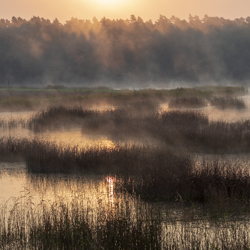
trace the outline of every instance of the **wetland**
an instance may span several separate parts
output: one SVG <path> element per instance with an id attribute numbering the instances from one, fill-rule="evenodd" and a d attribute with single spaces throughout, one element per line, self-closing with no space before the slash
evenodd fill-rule
<path id="1" fill-rule="evenodd" d="M 250 249 L 249 223 L 250 202 L 250 101 L 248 90 L 242 87 L 210 87 L 192 88 L 131 90 L 95 89 L 10 89 L 0 88 L 0 248 L 5 249 Z"/>

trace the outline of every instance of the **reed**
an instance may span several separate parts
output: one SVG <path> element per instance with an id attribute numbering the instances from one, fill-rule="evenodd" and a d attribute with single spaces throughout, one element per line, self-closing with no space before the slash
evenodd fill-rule
<path id="1" fill-rule="evenodd" d="M 246 249 L 250 248 L 249 223 L 247 220 L 240 221 L 228 220 L 185 220 L 173 221 L 169 220 L 167 216 L 158 215 L 149 208 L 145 211 L 137 209 L 135 213 L 136 219 L 131 221 L 130 215 L 133 210 L 131 207 L 123 208 L 119 212 L 97 217 L 97 221 L 92 218 L 92 220 L 87 208 L 83 208 L 81 202 L 73 201 L 69 203 L 60 202 L 49 205 L 44 204 L 40 207 L 32 206 L 32 200 L 24 204 L 16 203 L 8 216 L 4 217 L 2 212 L 0 218 L 0 245 L 1 249 L 95 249 Z"/>
<path id="2" fill-rule="evenodd" d="M 196 202 L 210 205 L 210 214 L 227 214 L 249 212 L 250 184 L 250 175 L 249 170 L 243 167 L 240 163 L 236 164 L 232 161 L 225 161 L 213 160 L 209 160 L 205 160 L 198 166 L 195 164 L 188 166 L 189 163 L 179 161 L 179 164 L 175 162 L 171 167 L 171 163 L 159 166 L 155 165 L 153 169 L 147 168 L 142 168 L 136 178 L 131 177 L 125 180 L 123 184 L 126 190 L 131 190 L 145 200 L 156 201 L 170 201 L 168 200 L 190 203 L 194 203 Z"/>
<path id="3" fill-rule="evenodd" d="M 131 249 L 135 248 L 160 249 L 162 244 L 161 237 L 161 225 L 159 220 L 154 219 L 149 215 L 147 216 L 137 215 L 137 220 L 133 221 L 126 215 L 128 208 L 116 214 L 111 214 L 107 216 L 98 216 L 96 221 L 89 215 L 88 208 L 83 208 L 81 202 L 77 201 L 73 201 L 69 203 L 62 202 L 56 202 L 52 204 L 43 204 L 41 207 L 32 205 L 32 200 L 25 204 L 16 203 L 8 217 L 0 217 L 0 245 L 1 249 L 90 249 Z"/>
<path id="4" fill-rule="evenodd" d="M 23 119 L 19 118 L 21 119 L 0 119 L 0 128 L 8 129 L 19 128 L 25 128 L 29 125 L 28 124 L 27 120 Z"/>

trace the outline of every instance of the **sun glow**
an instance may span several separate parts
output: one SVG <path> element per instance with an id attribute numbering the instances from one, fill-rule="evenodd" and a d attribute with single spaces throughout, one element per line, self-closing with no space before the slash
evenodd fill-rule
<path id="1" fill-rule="evenodd" d="M 120 6 L 124 4 L 124 0 L 95 0 L 96 3 L 106 7 L 111 8 Z"/>

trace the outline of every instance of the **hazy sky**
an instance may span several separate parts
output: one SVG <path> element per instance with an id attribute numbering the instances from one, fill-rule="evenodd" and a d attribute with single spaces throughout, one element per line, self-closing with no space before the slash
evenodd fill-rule
<path id="1" fill-rule="evenodd" d="M 29 19 L 33 16 L 39 16 L 53 20 L 57 18 L 62 22 L 64 22 L 72 17 L 76 17 L 82 19 L 91 19 L 95 16 L 99 19 L 105 16 L 107 18 L 115 19 L 120 18 L 124 19 L 129 18 L 131 14 L 142 17 L 145 20 L 151 19 L 156 20 L 160 14 L 170 17 L 173 15 L 180 18 L 187 19 L 190 14 L 202 17 L 206 14 L 210 16 L 218 16 L 231 19 L 239 17 L 247 17 L 249 15 L 250 4 L 250 0 L 0 0 L 0 18 L 4 18 L 9 19 L 13 16 Z"/>

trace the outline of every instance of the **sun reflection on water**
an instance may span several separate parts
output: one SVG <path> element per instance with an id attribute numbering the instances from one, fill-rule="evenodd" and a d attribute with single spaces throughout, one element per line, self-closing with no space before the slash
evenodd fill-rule
<path id="1" fill-rule="evenodd" d="M 108 183 L 108 201 L 111 206 L 111 208 L 114 203 L 114 182 L 117 180 L 113 177 L 109 176 L 107 177 L 106 178 L 106 179 Z"/>

